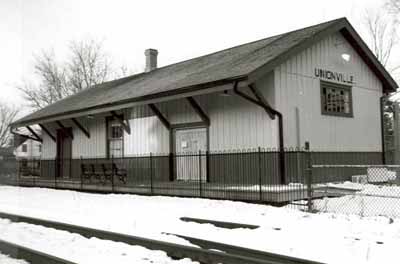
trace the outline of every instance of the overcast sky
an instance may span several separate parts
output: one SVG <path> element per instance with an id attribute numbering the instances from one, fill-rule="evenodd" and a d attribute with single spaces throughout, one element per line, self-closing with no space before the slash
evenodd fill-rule
<path id="1" fill-rule="evenodd" d="M 57 57 L 61 60 L 66 56 L 68 41 L 94 38 L 104 41 L 104 48 L 112 56 L 115 65 L 123 64 L 133 71 L 141 71 L 144 67 L 144 49 L 149 48 L 159 49 L 159 66 L 169 64 L 280 33 L 344 16 L 359 30 L 361 16 L 367 8 L 378 8 L 383 4 L 383 0 L 304 0 L 300 1 L 288 0 L 271 1 L 263 0 L 245 0 L 241 1 L 229 0 L 167 0 L 154 1 L 150 0 L 111 0 L 107 1 L 93 0 L 0 0 L 0 80 L 1 98 L 24 107 L 24 102 L 15 86 L 24 79 L 33 79 L 33 55 L 43 50 L 53 49 Z"/>

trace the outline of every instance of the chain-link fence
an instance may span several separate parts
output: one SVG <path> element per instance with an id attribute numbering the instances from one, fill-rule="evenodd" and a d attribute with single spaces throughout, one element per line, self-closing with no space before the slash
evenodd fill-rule
<path id="1" fill-rule="evenodd" d="M 393 218 L 400 218 L 400 165 L 353 165 L 349 164 L 321 165 L 312 164 L 312 170 L 313 180 L 319 182 L 313 185 L 312 196 L 312 210 L 316 212 L 338 213 L 358 215 L 362 217 L 367 216 L 383 216 Z"/>

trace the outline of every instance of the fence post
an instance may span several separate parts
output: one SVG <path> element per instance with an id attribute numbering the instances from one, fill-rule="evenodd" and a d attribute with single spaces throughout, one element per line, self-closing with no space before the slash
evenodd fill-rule
<path id="1" fill-rule="evenodd" d="M 59 160 L 57 156 L 54 161 L 54 187 L 56 190 L 57 186 L 57 179 L 56 179 L 58 171 L 59 171 L 58 166 L 59 166 L 58 161 Z"/>
<path id="2" fill-rule="evenodd" d="M 151 195 L 155 194 L 154 193 L 153 186 L 153 165 L 152 158 L 152 154 L 150 151 L 150 185 Z"/>
<path id="3" fill-rule="evenodd" d="M 210 182 L 210 155 L 209 150 L 206 150 L 206 182 Z"/>
<path id="4" fill-rule="evenodd" d="M 16 162 L 17 174 L 17 186 L 20 186 L 20 163 L 18 159 L 16 158 L 15 157 Z"/>
<path id="5" fill-rule="evenodd" d="M 111 174 L 111 182 L 112 192 L 114 192 L 114 175 L 115 175 L 114 171 L 116 168 L 116 166 L 114 166 L 114 156 L 112 153 L 111 158 L 111 169 L 112 167 Z"/>
<path id="6" fill-rule="evenodd" d="M 309 142 L 305 142 L 306 162 L 307 166 L 306 173 L 307 195 L 307 206 L 308 212 L 312 212 L 313 207 L 312 202 L 312 194 L 313 196 L 312 187 L 312 161 L 311 157 L 310 144 Z"/>
<path id="7" fill-rule="evenodd" d="M 174 153 L 170 152 L 169 157 L 169 179 L 171 182 L 174 181 L 174 159 L 173 154 Z"/>
<path id="8" fill-rule="evenodd" d="M 201 150 L 199 150 L 199 160 L 198 158 L 199 164 L 199 194 L 201 198 L 202 196 L 202 169 L 201 154 Z"/>
<path id="9" fill-rule="evenodd" d="M 80 162 L 79 166 L 80 174 L 80 185 L 82 191 L 83 188 L 83 180 L 82 175 L 83 177 L 82 172 L 82 156 L 80 156 Z"/>
<path id="10" fill-rule="evenodd" d="M 261 166 L 262 162 L 261 153 L 261 147 L 258 147 L 258 159 L 259 175 L 259 200 L 262 201 L 262 170 Z"/>

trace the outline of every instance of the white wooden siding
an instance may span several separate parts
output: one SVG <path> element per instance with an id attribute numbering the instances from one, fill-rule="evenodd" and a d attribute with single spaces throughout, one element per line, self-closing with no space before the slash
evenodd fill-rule
<path id="1" fill-rule="evenodd" d="M 225 150 L 242 149 L 262 147 L 276 147 L 276 121 L 271 121 L 263 109 L 234 95 L 230 96 L 222 96 L 219 94 L 211 94 L 209 95 L 199 96 L 195 98 L 202 108 L 210 118 L 211 122 L 209 129 L 210 150 Z M 131 129 L 131 135 L 125 134 L 125 155 L 133 155 L 147 153 L 151 152 L 156 153 L 169 153 L 170 149 L 170 140 L 169 133 L 156 116 L 152 115 L 150 109 L 146 106 L 132 108 L 130 121 Z M 200 117 L 196 114 L 186 100 L 176 100 L 174 101 L 157 104 L 157 106 L 171 124 L 181 124 L 201 121 Z M 260 87 L 266 91 L 273 89 L 262 86 L 272 83 L 270 82 L 260 82 Z"/>
<path id="2" fill-rule="evenodd" d="M 276 105 L 277 109 L 282 112 L 284 119 L 285 142 L 286 146 L 296 146 L 296 107 L 299 107 L 300 127 L 300 142 L 310 141 L 312 149 L 332 150 L 342 150 L 381 151 L 381 135 L 379 98 L 382 94 L 382 86 L 379 80 L 367 66 L 340 33 L 330 36 L 288 60 L 275 69 Z M 314 68 L 319 68 L 353 75 L 355 82 L 352 89 L 353 106 L 354 118 L 321 115 L 320 80 L 314 76 Z M 340 55 L 344 53 L 350 54 L 351 58 L 350 62 L 345 62 Z"/>
<path id="3" fill-rule="evenodd" d="M 44 131 L 42 134 L 43 143 L 42 141 L 42 158 L 45 159 L 54 159 L 56 156 L 56 144 Z M 55 127 L 53 123 L 49 124 L 45 124 L 48 129 L 52 132 L 53 136 L 56 136 L 56 133 L 54 127 Z"/>
<path id="4" fill-rule="evenodd" d="M 270 104 L 283 114 L 285 146 L 292 147 L 310 140 L 313 149 L 320 149 L 329 151 L 340 150 L 380 151 L 381 147 L 379 98 L 383 92 L 381 83 L 357 54 L 340 34 L 334 34 L 286 61 L 264 77 L 257 81 L 256 85 L 263 93 Z M 210 150 L 221 150 L 244 149 L 261 147 L 276 148 L 278 140 L 277 120 L 271 120 L 263 109 L 235 95 L 224 97 L 217 93 L 194 97 L 210 118 L 209 137 Z M 130 118 L 131 134 L 124 133 L 124 156 L 153 153 L 170 153 L 170 134 L 163 125 L 147 106 L 137 106 L 123 112 Z M 314 76 L 315 67 L 353 75 L 356 82 L 352 89 L 354 119 L 321 115 L 320 80 Z M 105 116 L 99 116 L 94 119 L 80 118 L 80 122 L 89 129 L 91 136 L 90 140 L 71 123 L 65 121 L 65 126 L 72 126 L 74 135 L 72 149 L 73 157 L 105 156 L 106 152 L 106 139 Z M 156 104 L 171 124 L 180 124 L 200 121 L 199 117 L 184 99 Z M 56 154 L 56 145 L 48 136 L 43 134 L 43 158 L 54 158 Z M 344 52 L 351 55 L 351 62 L 346 62 L 340 57 Z M 299 113 L 296 119 L 296 107 Z"/>
<path id="5" fill-rule="evenodd" d="M 95 119 L 79 118 L 78 121 L 88 130 L 90 134 L 90 138 L 87 138 L 86 135 L 69 120 L 63 120 L 62 122 L 65 127 L 73 127 L 73 132 L 74 138 L 72 142 L 72 158 L 89 157 L 100 157 L 106 155 L 106 148 L 105 141 L 106 143 L 105 117 L 96 117 Z M 43 137 L 42 156 L 45 159 L 52 159 L 56 157 L 56 143 L 45 133 L 43 133 Z M 56 129 L 58 128 L 56 124 L 51 123 L 45 125 L 56 138 Z"/>

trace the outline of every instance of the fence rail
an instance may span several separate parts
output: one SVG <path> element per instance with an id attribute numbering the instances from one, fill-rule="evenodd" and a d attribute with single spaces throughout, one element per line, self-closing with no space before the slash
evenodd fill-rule
<path id="1" fill-rule="evenodd" d="M 367 200 L 375 194 L 375 198 L 396 199 L 393 204 L 399 203 L 399 208 L 387 207 L 396 212 L 389 214 L 397 216 L 396 210 L 400 209 L 400 189 L 397 194 L 400 169 L 400 165 L 382 165 L 382 152 L 333 152 L 311 151 L 300 149 L 287 149 L 284 153 L 286 167 L 284 177 L 281 177 L 279 167 L 279 151 L 259 148 L 250 150 L 169 154 L 151 154 L 128 157 L 84 157 L 72 159 L 47 159 L 9 160 L 6 167 L 4 161 L 0 161 L 0 168 L 0 183 L 54 188 L 104 192 L 133 193 L 151 195 L 167 195 L 237 200 L 275 204 L 286 204 L 305 210 L 323 212 L 337 212 L 352 213 L 347 207 L 358 207 L 351 203 L 351 197 L 365 200 L 361 203 L 376 202 Z M 355 210 L 357 214 L 373 215 L 372 209 L 365 208 Z M 375 215 L 380 213 L 377 209 Z"/>

